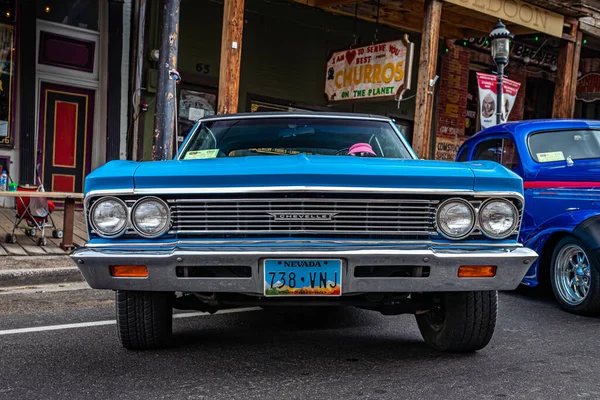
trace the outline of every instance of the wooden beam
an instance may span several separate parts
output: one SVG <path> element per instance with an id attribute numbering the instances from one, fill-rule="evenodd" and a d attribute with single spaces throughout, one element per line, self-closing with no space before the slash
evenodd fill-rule
<path id="1" fill-rule="evenodd" d="M 413 32 L 421 34 L 423 30 L 422 20 L 415 16 L 409 15 L 399 15 L 392 12 L 385 13 L 380 13 L 379 24 L 401 29 L 409 32 Z M 444 38 L 461 38 L 465 37 L 465 31 L 457 27 L 444 23 L 442 23 L 440 27 L 439 35 Z M 347 16 L 354 18 L 354 13 L 338 9 L 332 9 L 328 8 L 324 10 L 337 14 Z M 365 21 L 376 22 L 376 18 L 358 13 L 357 18 Z"/>
<path id="2" fill-rule="evenodd" d="M 571 83 L 570 96 L 571 100 L 569 106 L 569 118 L 573 118 L 575 111 L 576 95 L 579 69 L 581 52 L 583 39 L 583 32 L 580 30 L 577 34 L 577 39 L 575 45 L 573 64 L 572 73 L 570 83 Z"/>
<path id="3" fill-rule="evenodd" d="M 416 93 L 416 100 L 415 121 L 412 145 L 419 158 L 426 159 L 430 158 L 430 149 L 432 130 L 433 109 L 434 101 L 433 89 L 430 85 L 430 81 L 436 75 L 437 65 L 439 36 L 442 10 L 442 4 L 441 0 L 425 0 L 425 6 L 423 24 L 423 29 L 419 63 L 418 79 Z"/>
<path id="4" fill-rule="evenodd" d="M 228 114 L 237 113 L 238 108 L 240 73 L 240 67 L 242 47 L 242 39 L 244 20 L 244 0 L 225 0 L 224 5 L 223 22 L 219 82 L 218 105 L 217 110 L 218 114 Z"/>
<path id="5" fill-rule="evenodd" d="M 441 20 L 454 27 L 459 33 L 458 29 L 465 28 L 483 33 L 488 36 L 497 21 L 491 22 L 484 19 L 475 19 L 465 15 L 455 12 L 445 10 L 442 14 Z M 389 3 L 384 6 L 383 9 L 395 10 L 401 12 L 414 14 L 420 17 L 423 15 L 423 4 L 412 0 L 402 0 L 401 2 L 395 3 Z"/>
<path id="6" fill-rule="evenodd" d="M 364 1 L 362 0 L 309 0 L 307 5 L 310 5 L 321 8 L 342 5 L 352 4 Z M 307 4 L 307 1 L 303 1 L 304 4 Z"/>
<path id="7" fill-rule="evenodd" d="M 575 93 L 572 87 L 573 83 L 573 76 L 576 83 L 577 72 L 574 64 L 576 63 L 578 69 L 581 45 L 579 42 L 579 51 L 577 51 L 577 43 L 563 40 L 561 46 L 558 62 L 558 66 L 556 83 L 554 96 L 553 113 L 552 118 L 570 118 L 574 109 L 575 101 Z M 579 36 L 576 26 L 571 33 Z M 577 60 L 574 59 L 577 55 Z"/>

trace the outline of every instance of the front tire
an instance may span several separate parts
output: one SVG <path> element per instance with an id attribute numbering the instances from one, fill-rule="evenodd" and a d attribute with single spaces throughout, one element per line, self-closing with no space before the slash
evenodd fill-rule
<path id="1" fill-rule="evenodd" d="M 477 351 L 487 346 L 493 335 L 496 324 L 498 296 L 496 291 L 480 291 L 476 292 L 453 292 L 441 293 L 433 295 L 433 308 L 424 314 L 416 315 L 416 319 L 421 333 L 426 343 L 431 347 L 439 351 L 458 353 L 465 353 Z"/>
<path id="2" fill-rule="evenodd" d="M 172 333 L 172 293 L 124 291 L 117 290 L 116 297 L 117 331 L 121 343 L 124 348 L 131 350 L 155 349 L 165 347 L 171 343 Z"/>
<path id="3" fill-rule="evenodd" d="M 559 241 L 556 246 L 552 257 L 550 274 L 553 292 L 562 309 L 575 314 L 589 316 L 600 316 L 600 276 L 598 266 L 593 265 L 595 261 L 584 244 L 575 237 L 567 236 Z"/>

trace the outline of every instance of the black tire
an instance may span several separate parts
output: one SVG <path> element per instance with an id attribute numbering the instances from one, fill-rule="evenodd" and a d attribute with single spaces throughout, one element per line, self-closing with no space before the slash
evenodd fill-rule
<path id="1" fill-rule="evenodd" d="M 170 345 L 172 336 L 172 293 L 124 291 L 118 289 L 116 296 L 117 330 L 120 342 L 124 348 L 131 350 L 139 350 L 163 348 Z"/>
<path id="2" fill-rule="evenodd" d="M 554 295 L 560 306 L 564 310 L 574 314 L 586 316 L 600 316 L 600 266 L 587 247 L 579 240 L 572 236 L 566 236 L 557 243 L 554 250 L 550 267 L 550 278 Z M 582 302 L 578 304 L 574 304 L 573 299 L 567 300 L 569 297 L 564 291 L 566 288 L 557 276 L 557 272 L 560 268 L 561 251 L 576 248 L 575 246 L 579 247 L 584 252 L 588 262 L 590 275 L 588 278 L 589 291 Z M 562 289 L 558 288 L 562 285 Z"/>
<path id="3" fill-rule="evenodd" d="M 425 314 L 416 315 L 417 322 L 421 333 L 426 343 L 434 349 L 445 352 L 462 353 L 473 352 L 484 348 L 490 341 L 495 330 L 498 304 L 498 296 L 496 291 L 481 291 L 477 292 L 451 292 L 434 294 L 434 308 Z"/>

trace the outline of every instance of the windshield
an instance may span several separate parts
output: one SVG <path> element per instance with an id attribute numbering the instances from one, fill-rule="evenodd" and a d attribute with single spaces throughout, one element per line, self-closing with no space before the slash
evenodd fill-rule
<path id="1" fill-rule="evenodd" d="M 330 118 L 291 118 L 255 118 L 206 121 L 198 126 L 180 155 L 179 159 L 192 159 L 253 156 L 260 155 L 295 155 L 300 153 L 310 155 L 377 157 L 406 159 L 413 157 L 389 122 L 352 119 Z"/>
<path id="2" fill-rule="evenodd" d="M 532 157 L 535 161 L 542 163 L 571 160 L 576 160 L 600 158 L 600 130 L 570 130 L 566 131 L 543 132 L 532 135 L 529 140 L 529 146 Z"/>

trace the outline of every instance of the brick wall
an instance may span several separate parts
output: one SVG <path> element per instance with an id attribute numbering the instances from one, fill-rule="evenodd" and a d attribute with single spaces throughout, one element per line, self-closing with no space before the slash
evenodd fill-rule
<path id="1" fill-rule="evenodd" d="M 455 46 L 450 42 L 446 42 L 447 50 L 442 58 L 437 106 L 437 113 L 435 159 L 454 160 L 461 143 L 460 139 L 464 137 L 469 77 L 470 51 L 459 46 Z"/>
<path id="2" fill-rule="evenodd" d="M 443 48 L 443 55 L 441 63 L 441 77 L 438 91 L 437 108 L 437 122 L 435 148 L 435 159 L 446 160 L 454 160 L 460 146 L 467 138 L 465 134 L 465 126 L 470 67 L 471 63 L 486 65 L 493 69 L 494 65 L 491 55 L 455 45 L 449 40 L 446 44 L 447 51 Z M 506 68 L 505 74 L 511 79 L 522 84 L 510 115 L 509 121 L 523 120 L 525 101 L 527 74 L 521 63 L 514 62 Z"/>

